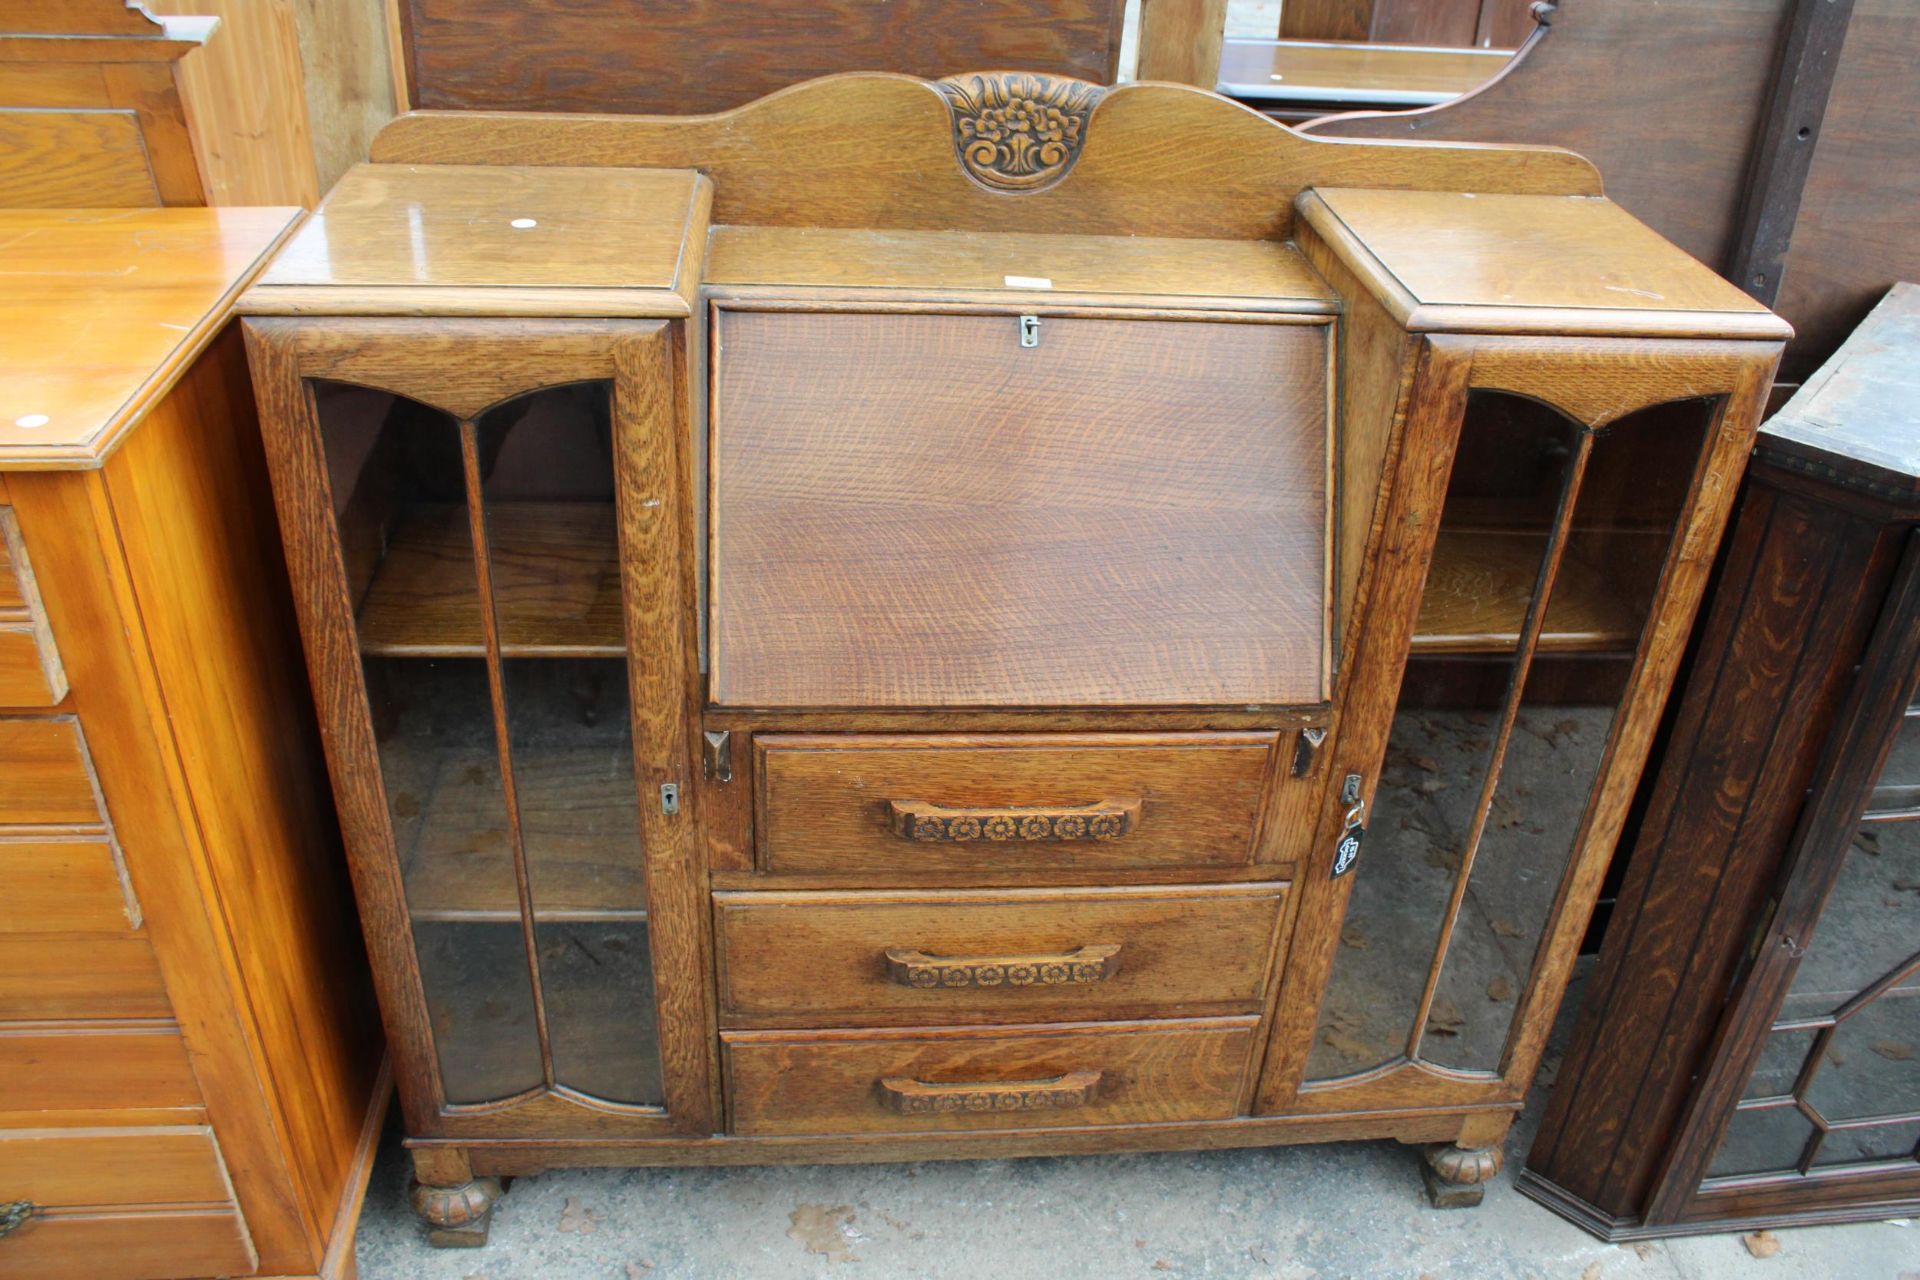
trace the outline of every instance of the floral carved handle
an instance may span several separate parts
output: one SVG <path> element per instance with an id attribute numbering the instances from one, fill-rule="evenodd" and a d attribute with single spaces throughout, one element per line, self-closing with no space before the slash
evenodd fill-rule
<path id="1" fill-rule="evenodd" d="M 882 1104 L 901 1115 L 1002 1113 L 1043 1110 L 1067 1110 L 1085 1106 L 1095 1098 L 1102 1076 L 1099 1071 L 1074 1071 L 1053 1078 L 1027 1081 L 976 1083 L 931 1083 L 903 1077 L 888 1077 L 876 1082 Z"/>
<path id="2" fill-rule="evenodd" d="M 1136 798 L 1072 807 L 1009 808 L 991 807 L 946 807 L 915 800 L 889 800 L 890 827 L 899 837 L 919 842 L 955 843 L 981 841 L 1066 841 L 1114 839 L 1126 835 L 1137 824 L 1143 803 Z"/>
<path id="3" fill-rule="evenodd" d="M 885 953 L 891 982 L 918 989 L 1011 988 L 1098 983 L 1112 978 L 1119 970 L 1120 944 L 1092 944 L 1059 954 L 968 958 L 946 958 L 907 948 L 888 948 Z"/>

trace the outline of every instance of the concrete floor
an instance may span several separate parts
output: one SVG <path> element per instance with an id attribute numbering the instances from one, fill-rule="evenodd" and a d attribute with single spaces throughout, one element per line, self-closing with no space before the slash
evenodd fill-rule
<path id="1" fill-rule="evenodd" d="M 407 1160 L 390 1134 L 363 1214 L 357 1254 L 362 1280 L 638 1280 L 817 1277 L 1043 1277 L 1047 1280 L 1171 1276 L 1294 1280 L 1540 1277 L 1550 1280 L 1712 1280 L 1733 1275 L 1778 1280 L 1920 1280 L 1920 1220 L 1777 1232 L 1777 1252 L 1757 1260 L 1736 1234 L 1613 1247 L 1601 1243 L 1515 1192 L 1510 1181 L 1529 1144 L 1545 1091 L 1540 1087 L 1507 1146 L 1510 1162 L 1477 1210 L 1434 1211 L 1424 1201 L 1415 1150 L 1388 1141 L 1206 1153 L 889 1165 L 562 1171 L 517 1180 L 495 1211 L 490 1244 L 479 1250 L 431 1250 L 406 1204 Z"/>

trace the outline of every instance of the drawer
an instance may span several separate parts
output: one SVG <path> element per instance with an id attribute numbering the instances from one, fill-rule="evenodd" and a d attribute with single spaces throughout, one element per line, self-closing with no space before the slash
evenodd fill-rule
<path id="1" fill-rule="evenodd" d="M 35 718 L 0 716 L 0 825 L 76 825 L 97 826 L 103 823 L 76 721 L 71 716 Z"/>
<path id="2" fill-rule="evenodd" d="M 86 1276 L 93 1280 L 146 1280 L 150 1278 L 244 1274 L 254 1271 L 257 1262 L 212 1131 L 200 1126 L 41 1130 L 0 1134 L 0 1199 L 30 1201 L 34 1212 L 0 1242 L 0 1272 L 11 1279 Z"/>
<path id="3" fill-rule="evenodd" d="M 112 844 L 104 838 L 91 840 L 0 840 L 0 884 L 7 888 L 0 896 L 0 933 L 123 932 L 132 928 L 128 897 Z"/>
<path id="4" fill-rule="evenodd" d="M 55 705 L 66 696 L 67 682 L 11 507 L 0 506 L 0 706 L 38 707 Z"/>
<path id="5" fill-rule="evenodd" d="M 879 1023 L 1018 1022 L 1260 1012 L 1268 987 L 1285 884 L 1200 887 L 824 893 L 718 893 L 714 895 L 722 1025 L 853 1026 Z"/>
<path id="6" fill-rule="evenodd" d="M 1277 734 L 1267 731 L 1190 734 L 1058 735 L 756 735 L 757 854 L 762 871 L 796 874 L 850 872 L 899 877 L 930 873 L 1248 865 L 1254 860 L 1263 801 Z"/>
<path id="7" fill-rule="evenodd" d="M 247 1275 L 256 1271 L 257 1257 L 239 1212 L 233 1208 L 191 1209 L 123 1212 L 60 1211 L 34 1216 L 0 1242 L 0 1266 L 9 1280 L 144 1280 L 161 1278 Z"/>
<path id="8" fill-rule="evenodd" d="M 200 1125 L 98 1129 L 41 1129 L 11 1132 L 0 1130 L 0 1169 L 6 1170 L 0 1192 L 8 1200 L 29 1200 L 40 1207 L 86 1207 L 231 1202 L 233 1194 L 211 1129 Z"/>
<path id="9" fill-rule="evenodd" d="M 1146 1123 L 1222 1119 L 1237 1115 L 1258 1019 L 1247 1017 L 1017 1028 L 896 1031 L 730 1032 L 722 1036 L 734 1133 L 755 1135 L 939 1131 Z"/>
<path id="10" fill-rule="evenodd" d="M 171 1017 L 173 1012 L 151 944 L 145 934 L 129 933 L 88 935 L 0 934 L 0 1021 L 101 1018 L 148 1019 Z"/>
<path id="11" fill-rule="evenodd" d="M 106 1026 L 78 1029 L 0 1028 L 0 1081 L 5 1081 L 6 1093 L 0 1100 L 0 1112 L 26 1113 L 49 1110 L 154 1109 L 200 1105 L 201 1098 L 180 1033 L 172 1027 Z"/>

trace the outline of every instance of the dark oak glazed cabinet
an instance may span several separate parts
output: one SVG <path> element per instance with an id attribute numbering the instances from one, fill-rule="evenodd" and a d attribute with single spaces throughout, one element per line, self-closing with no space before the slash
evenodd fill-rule
<path id="1" fill-rule="evenodd" d="M 1439 1199 L 1474 1201 L 1530 1078 L 1679 654 L 1785 326 L 1605 201 L 1589 165 L 1566 153 L 1318 145 L 1202 92 L 1161 85 L 1110 89 L 1014 74 L 932 83 L 892 75 L 827 78 L 713 119 L 421 114 L 397 122 L 245 299 L 268 446 L 340 808 L 396 1055 L 421 1210 L 447 1243 L 479 1238 L 500 1175 L 568 1164 L 860 1160 L 1186 1148 L 1383 1136 L 1426 1144 Z M 1448 797 L 1443 853 L 1413 847 L 1405 815 L 1437 794 L 1397 772 L 1419 721 L 1480 740 L 1477 772 Z M 1516 832 L 1504 818 L 1540 768 L 1568 773 L 1586 808 L 1565 830 Z M 1410 652 L 1482 660 L 1447 700 L 1400 690 Z M 1541 665 L 1595 653 L 1613 663 L 1580 705 Z M 1064 124 L 999 131 L 996 102 L 1043 100 Z M 1530 743 L 1571 718 L 1570 749 L 1542 767 Z"/>
<path id="2" fill-rule="evenodd" d="M 1763 430 L 1663 754 L 1646 781 L 1646 800 L 1619 901 L 1546 1117 L 1520 1187 L 1598 1235 L 1629 1238 L 1753 1226 L 1900 1216 L 1920 1207 L 1920 934 L 1920 762 L 1920 540 L 1920 421 L 1914 411 L 1914 365 L 1920 354 L 1920 290 L 1902 284 Z"/>

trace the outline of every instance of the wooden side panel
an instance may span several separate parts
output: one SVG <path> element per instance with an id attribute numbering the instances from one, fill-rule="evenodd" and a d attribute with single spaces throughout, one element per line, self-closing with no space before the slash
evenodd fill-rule
<path id="1" fill-rule="evenodd" d="M 217 16 L 220 26 L 205 46 L 180 64 L 179 80 L 194 144 L 204 175 L 207 203 L 221 205 L 315 205 L 323 189 L 315 171 L 295 6 L 291 0 L 147 0 L 143 7 L 153 14 Z M 303 5 L 310 12 L 326 12 L 342 5 Z"/>
<path id="2" fill-rule="evenodd" d="M 1029 347 L 1018 316 L 723 311 L 715 324 L 711 699 L 720 706 L 797 707 L 1300 704 L 1324 699 L 1328 404 L 1326 326 L 1043 316 Z"/>
<path id="3" fill-rule="evenodd" d="M 307 1184 L 302 1203 L 313 1229 L 325 1236 L 346 1183 L 380 1057 L 370 987 L 300 654 L 240 332 L 235 325 L 220 336 L 110 460 L 104 475 L 147 641 L 235 957 L 292 1169 Z"/>
<path id="4" fill-rule="evenodd" d="M 88 746 L 138 900 L 185 1038 L 193 1048 L 195 1068 L 210 1119 L 230 1163 L 236 1193 L 264 1269 L 292 1276 L 319 1263 L 319 1234 L 301 1213 L 302 1196 L 277 1129 L 269 1076 L 235 950 L 219 914 L 219 893 L 149 651 L 147 634 L 101 472 L 11 474 L 7 487 L 45 594 L 48 614 L 74 686 L 69 699 L 86 728 Z M 332 975 L 314 972 L 303 977 L 324 984 Z"/>
<path id="5" fill-rule="evenodd" d="M 7 1081 L 4 1110 L 22 1112 L 103 1108 L 166 1108 L 198 1105 L 202 1096 L 189 1062 L 186 1045 L 178 1030 L 170 1026 L 68 1024 L 59 1029 L 0 1029 L 0 1078 Z"/>
<path id="6" fill-rule="evenodd" d="M 1261 806 L 1277 735 L 1265 732 L 1187 735 L 979 735 L 975 736 L 759 735 L 755 739 L 761 869 L 781 873 L 849 871 L 900 881 L 931 872 L 964 870 L 1005 875 L 1033 869 L 1248 864 L 1254 860 Z M 1138 814 L 1124 834 L 1099 839 L 1045 840 L 1000 839 L 916 841 L 899 834 L 893 808 L 904 801 L 954 808 L 1027 809 L 1073 807 L 1106 802 L 1137 807 Z"/>
<path id="7" fill-rule="evenodd" d="M 843 71 L 883 69 L 933 77 L 1002 67 L 1107 82 L 1114 76 L 1123 6 L 1120 0 L 985 0 L 958 10 L 937 0 L 906 0 L 882 6 L 838 0 L 741 8 L 727 0 L 689 0 L 673 6 L 636 7 L 620 0 L 402 0 L 414 107 L 488 110 L 664 112 L 686 114 L 723 110 L 808 78 Z"/>
<path id="8" fill-rule="evenodd" d="M 1256 1018 L 974 1030 L 724 1033 L 734 1132 L 745 1135 L 953 1131 L 1221 1119 L 1236 1115 Z M 972 1084 L 986 1102 L 904 1113 L 888 1106 L 884 1082 L 925 1085 Z M 1004 1108 L 993 1097 L 1087 1073 L 1097 1077 L 1082 1105 Z"/>
<path id="9" fill-rule="evenodd" d="M 46 208 L 103 207 L 152 207 L 162 203 L 144 144 L 139 120 L 132 112 L 111 110 L 0 110 L 0 206 Z"/>
<path id="10" fill-rule="evenodd" d="M 1302 252 L 1342 298 L 1346 309 L 1336 327 L 1339 429 L 1336 433 L 1335 533 L 1332 547 L 1335 625 L 1333 662 L 1343 669 L 1349 660 L 1347 646 L 1355 640 L 1350 625 L 1369 546 L 1375 534 L 1375 519 L 1387 481 L 1415 365 L 1412 339 L 1319 234 L 1303 222 L 1297 233 Z"/>
<path id="11" fill-rule="evenodd" d="M 857 1025 L 1258 1013 L 1264 1006 L 1284 885 L 1260 884 L 1199 888 L 811 894 L 720 893 L 714 897 L 722 1022 L 758 1018 L 763 1025 Z M 892 959 L 897 954 L 925 956 L 921 971 L 942 973 L 942 981 L 916 981 Z"/>
<path id="12" fill-rule="evenodd" d="M 1228 0 L 1142 0 L 1139 19 L 1140 43 L 1135 79 L 1175 82 L 1212 90 L 1218 83 Z"/>

